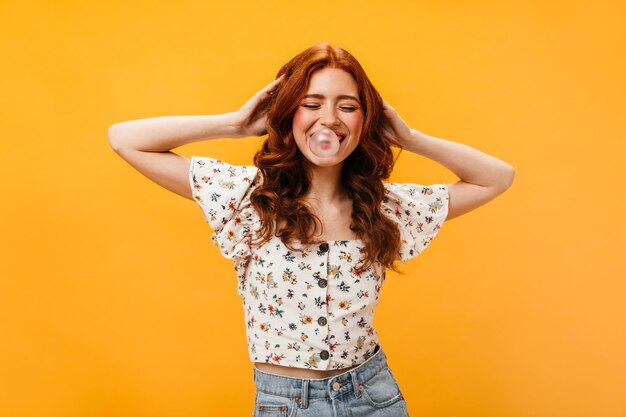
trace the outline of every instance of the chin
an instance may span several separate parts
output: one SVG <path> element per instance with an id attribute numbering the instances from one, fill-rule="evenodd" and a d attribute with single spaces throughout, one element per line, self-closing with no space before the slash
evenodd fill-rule
<path id="1" fill-rule="evenodd" d="M 346 158 L 334 156 L 336 157 L 323 158 L 319 158 L 315 160 L 314 160 L 307 158 L 308 161 L 311 165 L 321 167 L 330 167 L 342 164 L 345 160 L 345 159 Z"/>

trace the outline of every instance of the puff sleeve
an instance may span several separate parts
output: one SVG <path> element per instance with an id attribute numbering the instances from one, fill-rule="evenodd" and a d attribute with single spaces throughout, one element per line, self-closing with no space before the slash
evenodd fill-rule
<path id="1" fill-rule="evenodd" d="M 409 183 L 384 183 L 386 194 L 382 202 L 382 212 L 399 224 L 402 244 L 398 259 L 403 263 L 419 255 L 433 240 L 441 228 L 448 214 L 449 192 L 446 184 L 433 184 L 428 186 Z"/>
<path id="2" fill-rule="evenodd" d="M 198 203 L 206 221 L 214 232 L 211 237 L 214 245 L 218 246 L 223 257 L 233 260 L 235 268 L 238 273 L 238 293 L 241 294 L 244 288 L 245 273 L 251 253 L 249 242 L 252 231 L 257 228 L 258 218 L 250 202 L 251 193 L 257 184 L 258 167 L 243 165 L 242 166 L 232 165 L 220 160 L 208 157 L 192 156 L 189 171 L 189 180 L 194 200 Z"/>

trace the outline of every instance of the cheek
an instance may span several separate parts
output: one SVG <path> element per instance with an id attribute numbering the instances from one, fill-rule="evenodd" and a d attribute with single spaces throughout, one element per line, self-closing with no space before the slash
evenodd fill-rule
<path id="1" fill-rule="evenodd" d="M 355 131 L 359 131 L 362 129 L 362 125 L 364 120 L 363 114 L 359 112 L 359 114 L 355 114 L 353 118 L 351 118 L 350 123 L 351 130 Z"/>
<path id="2" fill-rule="evenodd" d="M 303 111 L 297 110 L 294 114 L 292 122 L 292 132 L 296 145 L 302 153 L 306 143 L 302 142 L 306 139 L 302 139 L 302 132 L 307 130 L 309 124 L 306 119 L 307 119 Z"/>
<path id="3" fill-rule="evenodd" d="M 293 127 L 297 129 L 301 128 L 307 124 L 307 118 L 303 111 L 298 110 L 294 113 L 293 122 Z"/>

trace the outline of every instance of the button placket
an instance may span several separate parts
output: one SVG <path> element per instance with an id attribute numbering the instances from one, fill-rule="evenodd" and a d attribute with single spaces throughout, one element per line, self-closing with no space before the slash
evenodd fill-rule
<path id="1" fill-rule="evenodd" d="M 326 254 L 325 264 L 328 265 L 328 254 L 330 246 L 327 242 L 324 242 L 319 245 L 319 250 L 322 254 Z M 329 359 L 330 355 L 328 350 L 322 350 L 320 353 L 320 358 L 325 361 Z M 321 288 L 326 288 L 328 284 L 328 280 L 323 278 L 318 280 L 318 286 Z M 327 324 L 327 318 L 321 315 L 318 319 L 318 325 L 323 326 Z M 328 271 L 328 267 L 326 267 L 325 271 Z"/>
<path id="2" fill-rule="evenodd" d="M 321 265 L 327 265 L 324 271 L 328 276 L 328 254 L 330 246 L 327 242 L 324 242 L 319 245 L 319 252 L 322 254 L 326 254 L 326 259 L 325 259 L 323 264 Z M 318 281 L 318 286 L 321 288 L 326 288 L 328 283 L 327 279 L 321 278 Z"/>

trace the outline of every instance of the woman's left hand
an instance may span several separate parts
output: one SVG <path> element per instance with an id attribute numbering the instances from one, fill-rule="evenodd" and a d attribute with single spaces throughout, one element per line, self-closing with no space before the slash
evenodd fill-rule
<path id="1" fill-rule="evenodd" d="M 403 120 L 399 115 L 396 110 L 392 107 L 383 99 L 383 107 L 384 113 L 391 125 L 393 131 L 388 133 L 392 136 L 404 147 L 410 143 L 411 139 L 411 129 Z"/>

